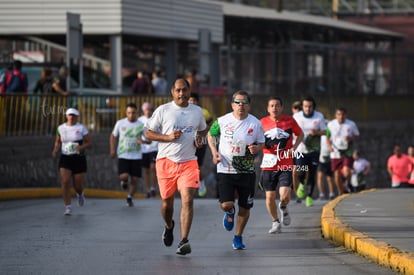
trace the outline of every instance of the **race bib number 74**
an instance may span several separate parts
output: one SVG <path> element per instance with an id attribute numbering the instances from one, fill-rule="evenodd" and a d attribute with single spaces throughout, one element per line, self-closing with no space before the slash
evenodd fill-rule
<path id="1" fill-rule="evenodd" d="M 238 142 L 236 143 L 232 143 L 230 147 L 230 154 L 233 156 L 245 156 L 246 148 L 246 144 L 243 142 Z"/>

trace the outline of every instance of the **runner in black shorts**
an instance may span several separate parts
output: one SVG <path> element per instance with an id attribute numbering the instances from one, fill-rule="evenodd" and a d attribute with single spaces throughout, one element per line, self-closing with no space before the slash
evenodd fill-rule
<path id="1" fill-rule="evenodd" d="M 291 171 L 276 171 L 264 170 L 261 175 L 261 179 L 260 181 L 262 185 L 264 190 L 272 191 L 276 191 L 278 186 L 280 187 L 282 186 L 292 188 L 292 175 Z"/>
<path id="2" fill-rule="evenodd" d="M 141 159 L 118 159 L 118 172 L 120 175 L 123 174 L 127 174 L 131 176 L 131 177 L 135 177 L 140 178 L 142 175 L 142 171 L 141 167 L 142 161 Z"/>
<path id="3" fill-rule="evenodd" d="M 200 170 L 200 186 L 198 190 L 198 193 L 199 197 L 205 197 L 207 193 L 207 189 L 205 183 L 203 170 L 202 168 L 204 160 L 207 147 L 207 142 L 204 142 L 202 146 L 196 149 L 196 152 L 197 160 Z M 198 94 L 194 93 L 190 93 L 189 103 L 191 103 L 197 105 L 199 105 L 202 109 L 206 123 L 208 128 L 210 127 L 213 121 L 213 119 L 210 113 L 207 109 L 200 106 L 199 102 L 199 98 Z"/>
<path id="4" fill-rule="evenodd" d="M 323 163 L 325 162 L 320 162 L 318 165 L 318 171 L 319 171 L 326 175 L 327 176 L 332 177 L 333 175 L 333 173 L 331 169 L 331 163 L 329 162 Z"/>
<path id="5" fill-rule="evenodd" d="M 303 138 L 303 131 L 293 117 L 283 113 L 283 103 L 280 97 L 271 97 L 267 103 L 267 112 L 270 114 L 260 120 L 264 131 L 265 141 L 261 166 L 262 173 L 260 182 L 266 196 L 266 208 L 272 220 L 272 225 L 268 232 L 270 234 L 281 233 L 282 224 L 286 226 L 290 225 L 291 219 L 288 209 L 288 205 L 291 198 L 291 190 L 293 179 L 293 171 L 297 171 L 298 166 L 294 165 L 293 158 L 299 158 L 303 155 L 297 153 L 297 149 Z M 278 208 L 276 203 L 277 195 L 279 195 L 279 205 L 280 217 L 278 214 Z M 293 136 L 297 137 L 293 144 Z"/>
<path id="6" fill-rule="evenodd" d="M 238 209 L 235 230 L 232 247 L 236 250 L 241 250 L 245 249 L 242 236 L 244 230 L 248 222 L 250 215 L 250 210 L 253 205 L 255 186 L 255 156 L 261 152 L 265 140 L 262 126 L 257 118 L 249 113 L 250 107 L 250 96 L 246 91 L 241 90 L 233 94 L 231 106 L 233 111 L 222 116 L 214 121 L 209 131 L 208 142 L 212 155 L 212 161 L 216 165 L 218 176 L 218 189 L 220 205 L 221 209 L 225 212 L 223 219 L 223 227 L 228 231 L 232 231 L 234 227 L 236 210 L 235 206 L 236 190 L 238 194 Z"/>
<path id="7" fill-rule="evenodd" d="M 157 154 L 157 152 L 151 152 L 149 153 L 143 153 L 142 163 L 142 167 L 145 168 L 149 168 L 153 162 L 154 163 L 155 163 Z"/>
<path id="8" fill-rule="evenodd" d="M 317 181 L 319 193 L 319 198 L 325 200 L 323 199 L 327 199 L 326 194 L 325 196 L 324 180 L 324 176 L 326 177 L 327 185 L 328 183 L 329 195 L 329 199 L 331 200 L 335 198 L 334 188 L 333 177 L 333 172 L 331 168 L 331 164 L 330 161 L 324 162 L 320 161 L 318 165 L 317 172 Z"/>
<path id="9" fill-rule="evenodd" d="M 59 160 L 59 168 L 63 168 L 69 170 L 71 170 L 73 175 L 81 173 L 86 173 L 87 171 L 87 165 L 86 156 L 84 155 L 61 155 L 60 159 Z"/>
<path id="10" fill-rule="evenodd" d="M 220 195 L 220 202 L 235 201 L 235 197 L 236 191 L 238 198 L 238 205 L 246 209 L 249 209 L 253 207 L 253 199 L 255 192 L 256 173 L 244 174 L 230 174 L 218 173 L 218 187 Z"/>
<path id="11" fill-rule="evenodd" d="M 271 197 L 271 201 L 276 200 L 276 195 L 278 188 L 281 190 L 281 197 L 285 195 L 282 189 L 284 188 L 290 191 L 292 187 L 293 183 L 293 174 L 291 170 L 295 169 L 295 166 L 292 166 L 292 168 L 284 171 L 278 170 L 262 170 L 259 182 L 268 197 Z M 268 232 L 272 234 L 281 232 L 281 227 L 280 220 L 276 219 L 272 224 L 272 228 Z M 281 215 L 288 214 L 288 215 L 279 217 L 284 220 L 286 226 L 291 222 L 287 221 L 291 218 L 290 217 L 287 211 L 287 205 L 283 212 L 281 208 Z M 276 206 L 273 210 L 273 215 L 277 216 L 277 209 Z M 270 214 L 273 209 L 268 210 Z M 283 198 L 280 199 L 283 200 Z"/>
<path id="12" fill-rule="evenodd" d="M 146 198 L 156 197 L 156 185 L 157 181 L 155 164 L 158 151 L 158 141 L 152 141 L 145 139 L 145 128 L 144 130 L 144 134 L 142 138 L 143 142 L 142 145 L 142 157 L 143 159 L 142 164 L 144 180 L 146 189 Z M 142 110 L 143 115 L 138 118 L 138 121 L 143 122 L 144 126 L 151 117 L 153 113 L 153 109 L 152 104 L 148 102 L 144 102 L 141 107 L 141 112 Z"/>
<path id="13" fill-rule="evenodd" d="M 156 175 L 151 173 L 155 173 L 155 166 L 157 154 L 157 151 L 147 153 L 143 153 L 142 166 L 143 170 L 144 168 L 144 173 L 148 173 L 143 175 L 146 182 L 147 193 L 146 197 L 148 198 L 157 196 L 156 195 L 155 185 L 156 179 Z"/>
<path id="14" fill-rule="evenodd" d="M 128 206 L 132 207 L 134 205 L 132 200 L 137 188 L 138 180 L 141 176 L 142 152 L 142 144 L 144 143 L 142 136 L 144 128 L 144 124 L 138 120 L 138 115 L 136 103 L 129 103 L 126 107 L 126 117 L 117 121 L 110 136 L 110 154 L 111 158 L 118 157 L 118 168 L 119 177 L 121 181 L 120 185 L 125 190 L 129 189 L 126 201 Z M 118 140 L 118 146 L 115 145 Z"/>
<path id="15" fill-rule="evenodd" d="M 322 135 L 320 139 L 321 139 L 320 143 L 321 147 L 319 159 L 319 163 L 317 169 L 317 182 L 319 194 L 319 199 L 323 200 L 330 199 L 334 199 L 335 197 L 334 189 L 333 174 L 334 176 L 331 166 L 330 153 L 327 147 L 326 135 Z M 325 177 L 329 192 L 329 198 L 325 193 Z"/>
<path id="16" fill-rule="evenodd" d="M 65 215 L 71 215 L 72 213 L 70 186 L 71 179 L 72 179 L 74 188 L 77 194 L 78 202 L 78 206 L 83 206 L 85 201 L 83 190 L 83 183 L 86 171 L 87 171 L 87 164 L 84 151 L 92 145 L 88 131 L 84 125 L 78 122 L 79 112 L 73 108 L 69 108 L 66 112 L 66 116 L 67 122 L 60 125 L 57 130 L 54 148 L 52 154 L 55 158 L 60 148 L 61 154 L 59 161 L 59 169 L 61 181 L 64 204 L 65 204 Z"/>

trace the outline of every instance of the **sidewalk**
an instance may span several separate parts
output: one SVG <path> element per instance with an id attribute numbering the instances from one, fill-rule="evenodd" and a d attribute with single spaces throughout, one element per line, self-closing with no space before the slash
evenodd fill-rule
<path id="1" fill-rule="evenodd" d="M 353 251 L 379 264 L 390 268 L 395 271 L 405 274 L 414 274 L 414 189 L 374 189 L 356 194 L 347 194 L 339 197 L 325 205 L 322 211 L 321 221 L 322 231 L 324 238 L 334 241 L 335 243 Z"/>

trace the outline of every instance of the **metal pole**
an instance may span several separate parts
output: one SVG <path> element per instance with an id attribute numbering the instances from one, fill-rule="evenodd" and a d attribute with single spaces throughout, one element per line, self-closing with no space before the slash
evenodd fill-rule
<path id="1" fill-rule="evenodd" d="M 79 88 L 83 88 L 83 80 L 84 76 L 83 71 L 83 41 L 82 28 L 82 24 L 80 24 L 80 33 L 81 35 L 79 37 L 79 46 L 78 44 L 79 50 L 78 62 L 79 68 Z"/>
<path id="2" fill-rule="evenodd" d="M 113 90 L 114 90 L 120 93 L 122 92 L 122 39 L 121 35 L 114 35 L 110 37 L 111 41 L 111 66 L 112 86 Z"/>
<path id="3" fill-rule="evenodd" d="M 338 19 L 338 13 L 339 1 L 337 0 L 332 0 L 332 18 L 336 20 Z"/>

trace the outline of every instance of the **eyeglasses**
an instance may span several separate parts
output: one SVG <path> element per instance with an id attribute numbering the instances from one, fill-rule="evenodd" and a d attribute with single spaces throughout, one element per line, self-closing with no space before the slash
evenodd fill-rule
<path id="1" fill-rule="evenodd" d="M 244 105 L 249 104 L 249 100 L 247 99 L 235 99 L 234 98 L 233 103 L 238 104 L 242 103 Z"/>

